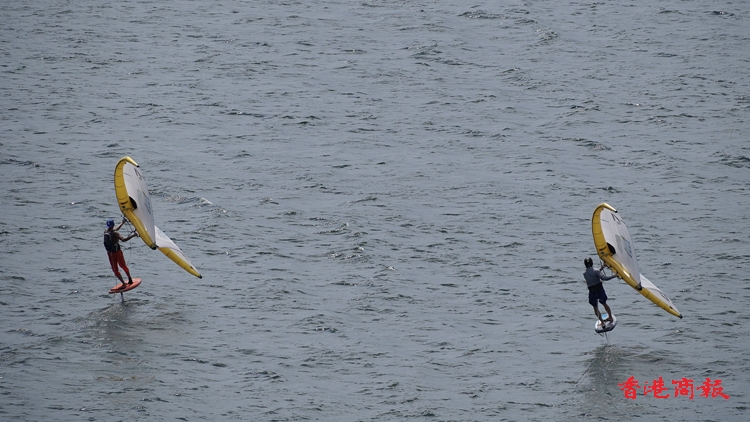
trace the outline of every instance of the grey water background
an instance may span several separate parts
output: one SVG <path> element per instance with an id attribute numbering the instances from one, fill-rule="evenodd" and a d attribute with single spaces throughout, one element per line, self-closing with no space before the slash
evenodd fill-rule
<path id="1" fill-rule="evenodd" d="M 86 1 L 0 1 L 0 420 L 251 420 L 256 421 L 747 420 L 750 389 L 748 251 L 750 156 L 750 3 L 731 1 L 328 1 Z M 582 258 L 595 255 L 590 229 L 591 212 L 602 201 L 615 206 L 629 225 L 643 273 L 669 295 L 686 318 L 672 318 L 617 279 L 605 284 L 620 323 L 607 339 L 595 334 L 582 275 Z M 101 241 L 105 218 L 120 218 L 113 191 L 113 167 L 124 154 L 139 162 L 150 189 L 157 224 L 181 247 L 205 277 L 197 280 L 136 238 L 125 245 L 126 261 L 143 285 L 121 299 L 106 292 L 115 283 Z M 718 378 L 731 399 L 695 397 L 626 399 L 618 386 L 632 375 L 643 385 L 662 376 L 673 395 L 671 380 Z"/>

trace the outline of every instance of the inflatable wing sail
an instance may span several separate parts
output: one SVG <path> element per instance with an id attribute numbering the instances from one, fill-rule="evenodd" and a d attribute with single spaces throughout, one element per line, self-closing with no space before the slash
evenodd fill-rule
<path id="1" fill-rule="evenodd" d="M 660 289 L 639 272 L 634 246 L 627 228 L 625 224 L 615 209 L 608 204 L 602 203 L 595 209 L 592 219 L 592 231 L 595 245 L 598 255 L 606 265 L 628 284 L 658 306 L 673 315 L 682 318 L 682 316 L 673 303 Z"/>
<path id="2" fill-rule="evenodd" d="M 154 219 L 149 195 L 144 178 L 138 169 L 138 165 L 129 157 L 123 157 L 117 164 L 114 175 L 115 190 L 120 210 L 136 228 L 141 239 L 152 249 L 156 249 Z"/>
<path id="3" fill-rule="evenodd" d="M 145 183 L 145 179 L 141 173 L 136 162 L 127 156 L 120 159 L 115 169 L 114 178 L 115 190 L 120 210 L 136 228 L 141 239 L 152 249 L 158 249 L 181 267 L 198 278 L 203 278 L 200 274 L 176 244 L 154 224 L 154 218 L 148 190 Z"/>
<path id="4" fill-rule="evenodd" d="M 176 263 L 185 270 L 197 277 L 202 278 L 200 274 L 192 264 L 190 260 L 184 254 L 178 246 L 166 235 L 157 227 L 155 227 L 156 233 L 156 243 L 160 251 L 166 255 L 170 259 Z"/>

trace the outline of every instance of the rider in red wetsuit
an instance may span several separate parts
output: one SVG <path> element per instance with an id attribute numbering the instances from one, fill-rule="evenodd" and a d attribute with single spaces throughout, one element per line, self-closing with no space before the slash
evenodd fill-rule
<path id="1" fill-rule="evenodd" d="M 132 284 L 133 282 L 124 258 L 119 242 L 126 242 L 134 237 L 138 236 L 137 231 L 125 238 L 117 232 L 127 220 L 124 217 L 121 223 L 117 228 L 114 228 L 114 220 L 109 218 L 106 222 L 107 228 L 104 233 L 104 246 L 107 251 L 108 256 L 111 267 L 116 277 L 125 285 L 125 283 L 118 269 L 118 266 L 124 270 L 129 280 L 128 284 Z"/>

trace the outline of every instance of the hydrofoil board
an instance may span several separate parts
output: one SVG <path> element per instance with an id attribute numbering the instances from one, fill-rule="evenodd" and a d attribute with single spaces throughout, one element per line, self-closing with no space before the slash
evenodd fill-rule
<path id="1" fill-rule="evenodd" d="M 128 284 L 127 282 L 123 284 L 119 284 L 109 290 L 109 294 L 123 293 L 134 289 L 140 285 L 143 280 L 140 278 L 132 278 L 133 284 Z"/>
<path id="2" fill-rule="evenodd" d="M 617 323 L 617 316 L 612 315 L 613 322 L 606 321 L 609 315 L 605 312 L 602 313 L 602 317 L 606 322 L 603 327 L 601 321 L 597 320 L 594 327 L 596 332 L 597 333 L 601 334 L 612 330 L 616 327 Z"/>

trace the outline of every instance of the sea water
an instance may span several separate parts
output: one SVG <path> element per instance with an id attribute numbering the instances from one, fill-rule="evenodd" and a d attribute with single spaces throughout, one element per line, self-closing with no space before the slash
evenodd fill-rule
<path id="1" fill-rule="evenodd" d="M 725 1 L 416 1 L 83 1 L 0 2 L 0 382 L 0 419 L 33 421 L 244 420 L 253 421 L 746 420 L 750 390 L 748 254 L 750 155 L 750 3 Z M 122 245 L 131 273 L 145 281 L 122 299 L 107 292 L 116 283 L 101 242 L 106 218 L 121 219 L 113 189 L 114 164 L 126 154 L 138 162 L 149 186 L 156 224 L 176 242 L 204 276 L 197 280 L 136 238 Z M 594 333 L 595 314 L 587 302 L 583 258 L 595 257 L 590 216 L 600 202 L 612 204 L 629 226 L 642 273 L 668 294 L 685 317 L 681 320 L 664 312 L 619 280 L 604 282 L 619 326 L 604 339 Z M 694 399 L 675 393 L 682 379 L 694 380 Z M 642 387 L 633 400 L 624 388 L 631 377 Z M 706 378 L 721 385 L 701 396 Z M 661 379 L 667 391 L 653 390 Z"/>

